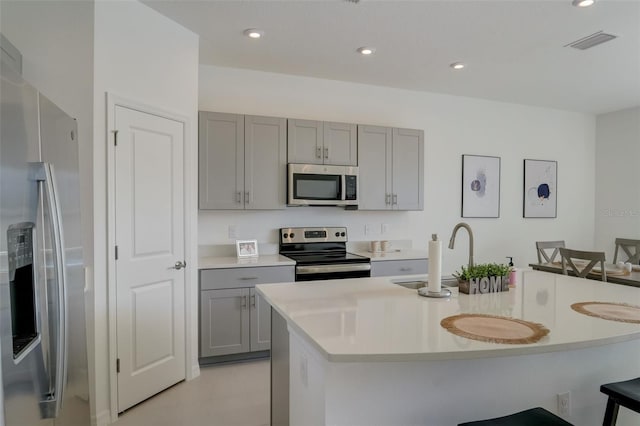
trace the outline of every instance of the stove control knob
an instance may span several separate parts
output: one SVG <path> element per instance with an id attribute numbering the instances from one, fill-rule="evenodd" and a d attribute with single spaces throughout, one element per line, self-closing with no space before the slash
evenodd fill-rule
<path id="1" fill-rule="evenodd" d="M 283 235 L 284 240 L 285 238 L 286 240 L 289 236 L 289 234 L 285 233 Z"/>
<path id="2" fill-rule="evenodd" d="M 293 234 L 292 232 L 290 235 L 290 238 L 294 238 L 295 236 L 294 232 Z"/>
<path id="3" fill-rule="evenodd" d="M 341 232 L 340 236 L 341 235 L 343 237 L 347 236 L 346 235 L 346 233 L 345 232 Z"/>
<path id="4" fill-rule="evenodd" d="M 340 235 L 339 231 L 338 233 L 337 231 L 335 234 L 336 237 L 339 237 Z"/>

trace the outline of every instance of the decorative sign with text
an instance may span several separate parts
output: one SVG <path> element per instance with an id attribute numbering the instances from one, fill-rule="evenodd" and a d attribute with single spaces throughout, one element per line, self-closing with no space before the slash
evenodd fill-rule
<path id="1" fill-rule="evenodd" d="M 509 284 L 508 275 L 503 276 L 496 276 L 477 278 L 473 278 L 468 281 L 459 282 L 459 292 L 466 294 L 481 294 L 508 291 L 509 289 Z"/>

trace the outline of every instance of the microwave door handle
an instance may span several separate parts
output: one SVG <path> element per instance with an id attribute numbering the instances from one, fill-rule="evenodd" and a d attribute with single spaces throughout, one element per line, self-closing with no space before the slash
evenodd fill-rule
<path id="1" fill-rule="evenodd" d="M 51 233 L 53 241 L 54 264 L 57 284 L 58 284 L 57 293 L 56 325 L 57 329 L 56 338 L 56 348 L 54 377 L 49 380 L 55 379 L 54 387 L 51 393 L 40 402 L 42 417 L 47 418 L 53 418 L 57 417 L 62 405 L 63 396 L 67 372 L 67 327 L 68 323 L 67 308 L 67 284 L 65 267 L 66 263 L 65 258 L 61 213 L 54 170 L 52 165 L 47 163 L 36 163 L 36 180 L 43 182 L 45 196 L 50 212 Z M 51 335 L 51 326 L 48 333 Z"/>
<path id="2" fill-rule="evenodd" d="M 341 177 L 341 199 L 342 201 L 346 201 L 346 176 L 344 173 Z"/>

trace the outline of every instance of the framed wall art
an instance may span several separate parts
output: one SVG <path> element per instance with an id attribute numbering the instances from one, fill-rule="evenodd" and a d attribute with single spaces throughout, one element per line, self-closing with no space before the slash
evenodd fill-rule
<path id="1" fill-rule="evenodd" d="M 471 155 L 462 155 L 462 217 L 471 218 L 498 218 L 500 207 L 500 157 Z"/>
<path id="2" fill-rule="evenodd" d="M 237 240 L 236 242 L 237 258 L 252 257 L 258 257 L 258 247 L 257 240 Z"/>
<path id="3" fill-rule="evenodd" d="M 523 201 L 523 218 L 557 218 L 557 161 L 524 159 L 524 178 Z"/>

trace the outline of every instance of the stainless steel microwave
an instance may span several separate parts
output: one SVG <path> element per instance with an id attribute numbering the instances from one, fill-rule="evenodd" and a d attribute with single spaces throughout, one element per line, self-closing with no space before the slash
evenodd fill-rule
<path id="1" fill-rule="evenodd" d="M 348 208 L 357 208 L 358 202 L 358 167 L 352 166 L 318 165 L 312 164 L 288 164 L 288 204 L 292 206 L 344 206 Z"/>

